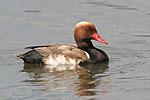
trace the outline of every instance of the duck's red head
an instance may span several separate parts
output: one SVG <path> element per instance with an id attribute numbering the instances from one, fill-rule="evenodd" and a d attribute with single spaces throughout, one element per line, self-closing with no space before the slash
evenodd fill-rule
<path id="1" fill-rule="evenodd" d="M 93 39 L 100 42 L 107 44 L 108 44 L 108 42 L 102 39 L 99 34 L 98 34 L 95 26 L 89 22 L 82 22 L 78 23 L 75 27 L 74 36 L 76 42 L 79 47 L 82 47 L 87 46 L 91 43 L 91 39 Z"/>

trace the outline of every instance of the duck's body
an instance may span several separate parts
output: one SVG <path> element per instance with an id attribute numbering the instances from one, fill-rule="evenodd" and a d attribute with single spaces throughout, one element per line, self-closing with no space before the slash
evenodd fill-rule
<path id="1" fill-rule="evenodd" d="M 72 44 L 55 44 L 53 45 L 38 46 L 28 47 L 25 49 L 34 49 L 24 54 L 19 55 L 15 55 L 23 59 L 25 63 L 40 63 L 56 65 L 61 64 L 71 64 L 76 65 L 80 63 L 81 62 L 87 61 L 89 58 L 89 54 L 82 50 L 78 48 L 77 47 L 76 45 Z"/>
<path id="2" fill-rule="evenodd" d="M 26 49 L 32 49 L 32 50 L 26 53 L 22 54 L 16 54 L 15 56 L 19 57 L 24 60 L 25 63 L 35 63 L 50 64 L 54 65 L 63 64 L 71 64 L 75 65 L 83 63 L 95 63 L 102 62 L 110 60 L 109 59 L 106 53 L 103 51 L 94 47 L 91 41 L 92 38 L 100 42 L 107 44 L 108 43 L 104 40 L 97 34 L 96 29 L 94 25 L 88 22 L 81 22 L 75 26 L 75 31 L 74 35 L 77 45 L 71 44 L 56 44 L 52 45 L 36 46 L 26 47 Z M 86 32 L 87 31 L 89 32 Z"/>

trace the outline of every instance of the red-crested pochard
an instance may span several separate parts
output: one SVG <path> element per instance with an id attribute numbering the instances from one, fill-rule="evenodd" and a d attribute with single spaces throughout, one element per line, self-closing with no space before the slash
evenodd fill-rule
<path id="1" fill-rule="evenodd" d="M 107 44 L 108 44 L 106 41 L 101 38 L 97 32 L 96 27 L 92 24 L 89 22 L 79 22 L 75 27 L 74 34 L 74 38 L 76 42 L 77 45 L 71 44 L 56 44 L 52 45 L 36 46 L 32 46 L 24 48 L 26 49 L 32 49 L 32 50 L 26 53 L 22 54 L 15 54 L 15 56 L 20 57 L 26 63 L 35 63 L 50 64 L 54 65 L 63 64 L 71 64 L 75 65 L 85 63 L 94 63 L 105 62 L 109 60 L 108 56 L 107 55 L 104 51 L 94 47 L 94 46 L 91 41 L 93 39 L 100 42 Z"/>

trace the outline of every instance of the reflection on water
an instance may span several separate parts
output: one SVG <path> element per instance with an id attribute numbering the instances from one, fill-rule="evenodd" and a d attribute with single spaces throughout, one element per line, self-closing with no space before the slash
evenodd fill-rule
<path id="1" fill-rule="evenodd" d="M 59 67 L 64 67 L 64 65 L 58 67 L 58 71 L 53 65 L 52 69 L 50 69 L 51 67 L 51 65 L 42 65 L 28 64 L 24 64 L 24 69 L 21 71 L 28 73 L 30 79 L 25 80 L 22 82 L 28 82 L 32 84 L 33 86 L 35 85 L 44 86 L 38 90 L 41 91 L 50 91 L 54 90 L 69 91 L 75 91 L 75 95 L 84 96 L 90 96 L 95 95 L 101 93 L 101 94 L 105 94 L 108 92 L 107 85 L 109 83 L 108 79 L 106 82 L 105 78 L 107 79 L 108 74 L 104 72 L 106 72 L 108 68 L 108 63 L 104 63 L 102 64 L 92 65 L 88 65 L 74 66 L 74 69 L 69 69 L 69 64 L 67 67 L 68 69 L 60 71 L 60 69 Z M 98 87 L 99 86 L 102 85 L 102 88 L 101 86 L 99 90 Z M 71 67 L 74 65 L 70 66 Z M 72 89 L 70 88 L 73 87 Z"/>

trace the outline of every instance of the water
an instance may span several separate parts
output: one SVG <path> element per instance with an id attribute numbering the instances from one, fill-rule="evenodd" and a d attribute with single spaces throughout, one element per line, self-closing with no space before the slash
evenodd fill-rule
<path id="1" fill-rule="evenodd" d="M 0 99 L 3 100 L 70 100 L 150 100 L 150 75 L 149 71 L 150 59 L 149 53 L 150 49 L 150 11 L 150 4 L 149 0 L 76 0 L 72 1 L 68 0 L 55 1 L 47 0 L 12 0 L 14 1 L 6 0 L 1 0 L 0 7 L 0 72 Z M 96 25 L 98 31 L 104 39 L 108 41 L 109 45 L 106 45 L 93 41 L 95 46 L 104 50 L 110 56 L 110 61 L 108 65 L 107 64 L 80 66 L 83 68 L 77 68 L 77 66 L 71 66 L 73 69 L 69 69 L 70 66 L 58 66 L 58 69 L 50 69 L 51 65 L 43 66 L 23 64 L 21 60 L 13 56 L 13 54 L 18 53 L 27 52 L 23 48 L 27 46 L 61 43 L 75 43 L 73 37 L 73 30 L 76 23 L 81 21 L 89 21 Z M 63 70 L 59 70 L 63 67 Z"/>

